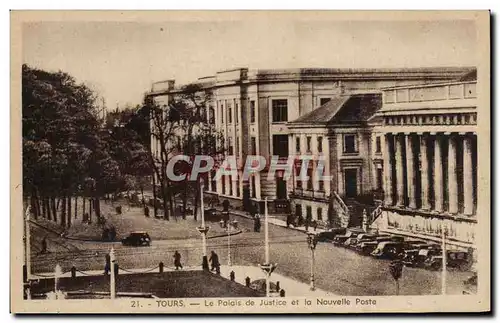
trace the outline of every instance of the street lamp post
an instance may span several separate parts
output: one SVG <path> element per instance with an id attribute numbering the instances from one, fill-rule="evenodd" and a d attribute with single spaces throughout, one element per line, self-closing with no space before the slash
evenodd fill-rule
<path id="1" fill-rule="evenodd" d="M 265 272 L 266 276 L 266 297 L 270 297 L 270 276 L 277 266 L 277 264 L 271 264 L 270 262 L 269 247 L 269 243 L 268 220 L 268 211 L 267 198 L 265 198 L 265 263 L 260 265 L 261 269 Z"/>
<path id="2" fill-rule="evenodd" d="M 228 213 L 228 220 L 226 224 L 227 239 L 228 255 L 228 266 L 230 267 L 232 266 L 231 257 L 231 233 L 233 228 L 236 229 L 237 227 L 237 222 L 235 221 L 231 222 L 229 216 L 229 211 Z M 224 225 L 225 221 L 223 220 L 219 221 L 221 228 L 224 228 Z"/>
<path id="3" fill-rule="evenodd" d="M 318 240 L 318 238 L 316 234 L 312 233 L 308 233 L 307 242 L 309 247 L 311 251 L 311 264 L 310 285 L 310 290 L 314 291 L 315 289 L 315 277 L 314 273 L 315 265 L 315 250 Z"/>
<path id="4" fill-rule="evenodd" d="M 115 267 L 115 253 L 114 248 L 111 248 L 110 255 L 110 263 L 111 267 L 110 280 L 110 297 L 111 299 L 115 299 L 116 297 L 116 286 Z"/>
<path id="5" fill-rule="evenodd" d="M 202 237 L 202 251 L 203 255 L 202 262 L 202 269 L 205 270 L 209 270 L 207 254 L 206 236 L 210 228 L 205 225 L 204 211 L 203 194 L 204 184 L 202 180 L 200 182 L 200 200 L 201 216 L 201 220 L 202 222 L 200 227 L 197 227 L 197 229 L 200 233 Z"/>

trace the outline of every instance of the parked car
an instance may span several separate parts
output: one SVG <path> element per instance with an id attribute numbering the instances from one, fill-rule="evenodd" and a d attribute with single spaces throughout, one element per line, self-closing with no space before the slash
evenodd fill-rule
<path id="1" fill-rule="evenodd" d="M 350 248 L 354 249 L 357 244 L 360 240 L 366 241 L 370 239 L 374 239 L 377 235 L 373 233 L 363 233 L 359 234 L 355 237 L 351 237 L 347 239 L 344 243 L 344 246 Z"/>
<path id="2" fill-rule="evenodd" d="M 371 241 L 360 241 L 356 247 L 356 250 L 360 253 L 364 255 L 369 255 L 376 249 L 379 244 L 379 243 L 387 241 L 400 242 L 404 241 L 404 238 L 397 236 L 392 236 L 387 234 L 383 234 L 376 237 L 376 238 Z"/>
<path id="3" fill-rule="evenodd" d="M 343 245 L 346 240 L 352 237 L 356 237 L 359 234 L 365 233 L 365 231 L 363 229 L 359 228 L 349 228 L 351 229 L 347 229 L 345 234 L 335 236 L 334 241 L 333 241 L 335 245 Z"/>
<path id="4" fill-rule="evenodd" d="M 451 250 L 447 250 L 446 255 L 447 256 L 446 263 L 447 268 L 455 268 L 461 270 L 466 270 L 470 268 L 470 253 L 463 251 Z M 435 270 L 440 270 L 442 267 L 442 252 L 441 254 L 437 254 L 429 257 L 425 260 L 424 265 L 425 268 Z"/>
<path id="5" fill-rule="evenodd" d="M 136 232 L 131 232 L 127 237 L 122 239 L 122 244 L 126 246 L 150 246 L 151 244 L 151 239 L 148 233 L 143 231 L 134 231 Z"/>
<path id="6" fill-rule="evenodd" d="M 409 245 L 405 248 L 403 258 L 402 260 L 405 265 L 409 267 L 421 267 L 423 263 L 429 254 L 436 252 L 440 252 L 440 246 L 436 244 L 428 243 L 426 244 L 419 244 Z"/>
<path id="7" fill-rule="evenodd" d="M 218 222 L 221 220 L 221 216 L 220 215 L 215 208 L 209 208 L 204 210 L 204 216 L 206 221 L 214 222 Z"/>
<path id="8" fill-rule="evenodd" d="M 346 228 L 334 228 L 327 231 L 321 232 L 317 234 L 318 241 L 321 242 L 332 242 L 337 235 L 344 235 L 346 232 Z"/>
<path id="9" fill-rule="evenodd" d="M 383 241 L 385 242 L 380 242 L 376 248 L 371 254 L 374 257 L 394 260 L 395 259 L 400 259 L 404 250 L 404 243 L 402 242 L 388 241 Z"/>

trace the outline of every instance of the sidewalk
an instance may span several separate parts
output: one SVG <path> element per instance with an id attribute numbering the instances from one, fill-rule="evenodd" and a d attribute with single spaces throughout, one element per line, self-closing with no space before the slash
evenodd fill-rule
<path id="1" fill-rule="evenodd" d="M 273 272 L 269 280 L 274 283 L 280 281 L 280 288 L 285 290 L 287 297 L 326 296 L 335 296 L 335 294 L 319 289 L 312 291 L 310 289 L 310 285 L 297 281 L 293 279 Z M 245 278 L 248 276 L 253 281 L 260 279 L 265 279 L 265 274 L 260 268 L 251 266 L 221 266 L 221 275 L 229 279 L 230 273 L 233 270 L 235 274 L 235 281 L 245 286 Z"/>
<path id="2" fill-rule="evenodd" d="M 305 233 L 318 233 L 326 231 L 328 231 L 324 229 L 318 228 L 315 231 L 313 227 L 309 227 L 307 231 L 306 230 L 305 226 L 296 227 L 292 225 L 287 228 Z M 287 226 L 286 222 L 287 221 L 276 218 L 271 215 L 268 215 L 268 219 L 269 223 L 274 225 L 279 226 L 286 228 Z M 229 210 L 230 214 L 231 214 L 243 217 L 250 219 L 254 219 L 247 213 L 248 212 L 231 209 Z M 222 208 L 218 207 L 214 207 L 219 211 L 222 212 Z M 263 221 L 263 219 L 264 215 L 261 215 L 261 221 Z"/>

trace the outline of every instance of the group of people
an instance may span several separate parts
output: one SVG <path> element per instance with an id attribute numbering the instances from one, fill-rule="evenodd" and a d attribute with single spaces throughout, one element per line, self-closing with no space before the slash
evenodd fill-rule
<path id="1" fill-rule="evenodd" d="M 216 252 L 215 251 L 211 251 L 211 255 L 209 259 L 211 263 L 211 271 L 215 271 L 218 274 L 220 274 L 220 264 L 218 256 Z M 174 260 L 175 271 L 176 270 L 183 269 L 183 267 L 181 261 L 181 254 L 176 250 L 173 256 Z"/>

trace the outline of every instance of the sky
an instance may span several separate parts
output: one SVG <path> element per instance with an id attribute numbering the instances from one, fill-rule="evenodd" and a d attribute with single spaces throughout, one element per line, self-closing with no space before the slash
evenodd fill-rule
<path id="1" fill-rule="evenodd" d="M 177 84 L 184 84 L 204 76 L 214 75 L 217 71 L 239 67 L 258 69 L 311 67 L 352 68 L 447 66 L 477 66 L 477 36 L 474 21 L 467 20 L 413 21 L 391 21 L 279 20 L 262 19 L 257 21 L 232 19 L 225 21 L 171 21 L 159 22 L 32 22 L 23 24 L 23 62 L 31 66 L 51 71 L 63 70 L 88 85 L 106 100 L 108 109 L 141 103 L 144 93 L 151 89 L 151 82 L 175 78 Z"/>

